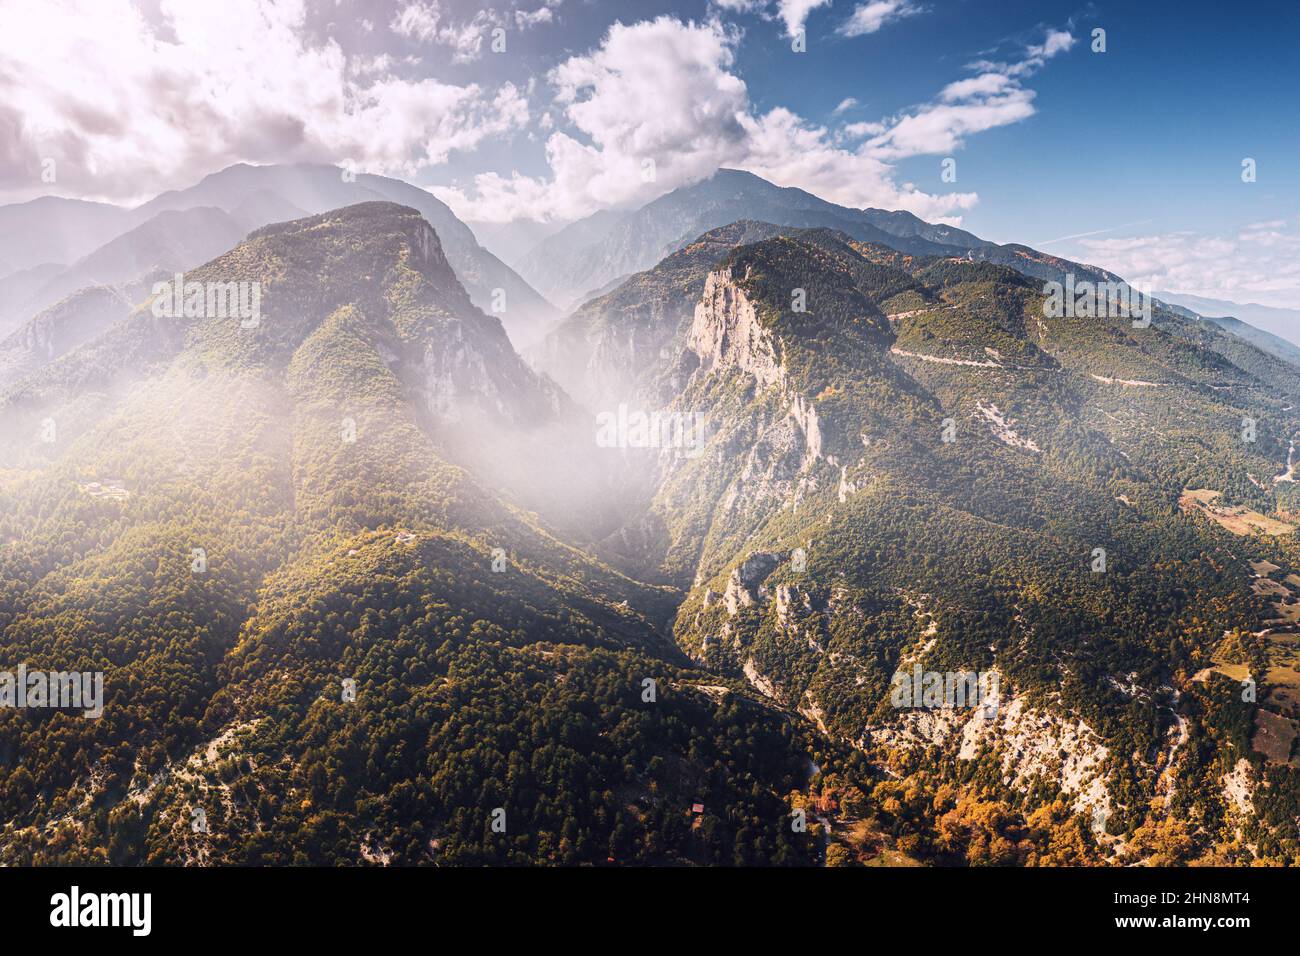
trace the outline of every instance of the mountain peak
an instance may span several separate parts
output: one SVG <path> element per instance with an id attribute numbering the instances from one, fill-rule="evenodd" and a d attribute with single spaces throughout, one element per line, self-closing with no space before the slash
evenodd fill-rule
<path id="1" fill-rule="evenodd" d="M 13 237 L 0 244 L 0 276 L 51 263 L 67 266 L 108 242 L 166 212 L 187 210 L 197 206 L 215 207 L 233 216 L 243 231 L 370 201 L 395 202 L 414 209 L 435 229 L 442 248 L 458 279 L 478 307 L 497 312 L 515 342 L 521 346 L 537 337 L 559 316 L 555 309 L 511 269 L 479 244 L 472 231 L 427 189 L 381 175 L 357 173 L 354 177 L 339 167 L 320 163 L 266 164 L 236 163 L 210 174 L 188 188 L 165 192 L 132 209 L 55 199 L 36 204 L 0 206 L 0 237 Z M 0 299 L 0 332 L 30 318 L 50 303 Z M 167 263 L 170 268 L 189 267 L 205 261 L 207 257 Z"/>
<path id="2" fill-rule="evenodd" d="M 755 185 L 768 187 L 774 189 L 788 188 L 779 186 L 749 171 L 730 167 L 719 167 L 709 179 L 724 182 L 730 181 L 748 183 Z"/>

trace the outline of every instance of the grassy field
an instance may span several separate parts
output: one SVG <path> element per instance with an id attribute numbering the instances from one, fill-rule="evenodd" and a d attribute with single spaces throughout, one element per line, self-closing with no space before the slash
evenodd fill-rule
<path id="1" fill-rule="evenodd" d="M 1211 489 L 1186 489 L 1180 498 L 1179 505 L 1185 511 L 1199 511 L 1228 531 L 1237 535 L 1246 535 L 1254 533 L 1273 535 L 1287 534 L 1295 530 L 1295 526 L 1267 516 L 1242 506 L 1232 506 L 1216 504 L 1222 493 Z"/>
<path id="2" fill-rule="evenodd" d="M 1271 762 L 1284 763 L 1289 762 L 1293 743 L 1297 733 L 1294 723 L 1286 718 L 1262 709 L 1257 714 L 1255 731 L 1252 741 L 1253 750 L 1262 754 Z"/>

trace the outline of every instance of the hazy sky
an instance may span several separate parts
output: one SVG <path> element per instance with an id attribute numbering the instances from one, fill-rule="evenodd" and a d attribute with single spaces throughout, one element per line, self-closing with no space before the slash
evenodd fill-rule
<path id="1" fill-rule="evenodd" d="M 184 0 L 90 0 L 31 4 L 0 0 L 0 202 L 48 193 L 133 203 L 236 162 L 326 161 L 398 176 L 430 188 L 467 220 L 573 219 L 610 206 L 637 205 L 726 164 L 848 204 L 908 209 L 928 219 L 956 222 L 989 239 L 1022 242 L 1101 265 L 1164 289 L 1300 308 L 1300 111 L 1296 107 L 1300 62 L 1292 46 L 1300 28 L 1296 5 L 965 0 L 506 0 L 491 6 L 452 0 Z M 1256 182 L 1242 182 L 1242 161 L 1255 160 Z M 1106 52 L 1093 52 L 1097 28 L 1105 30 Z M 807 52 L 791 50 L 803 30 Z"/>

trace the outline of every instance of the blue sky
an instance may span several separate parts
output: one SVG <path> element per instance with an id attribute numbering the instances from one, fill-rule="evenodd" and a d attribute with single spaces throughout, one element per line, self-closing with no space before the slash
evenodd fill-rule
<path id="1" fill-rule="evenodd" d="M 852 205 L 888 206 L 963 225 L 988 239 L 1022 242 L 1106 266 L 1162 289 L 1300 307 L 1300 112 L 1296 108 L 1300 14 L 1294 4 L 1076 3 L 963 0 L 507 0 L 491 5 L 452 0 L 243 0 L 199 4 L 165 0 L 50 0 L 37 14 L 8 3 L 0 9 L 0 121 L 0 200 L 20 200 L 45 192 L 130 203 L 235 162 L 322 161 L 399 176 L 431 189 L 468 220 L 568 220 L 611 206 L 632 207 L 727 164 Z M 1106 52 L 1091 52 L 1094 28 L 1106 30 Z M 1243 183 L 1241 163 L 1256 160 L 1256 182 Z M 940 178 L 945 159 L 955 160 L 955 182 Z M 60 171 L 53 185 L 40 176 L 51 161 Z M 802 29 L 807 52 L 790 49 Z"/>

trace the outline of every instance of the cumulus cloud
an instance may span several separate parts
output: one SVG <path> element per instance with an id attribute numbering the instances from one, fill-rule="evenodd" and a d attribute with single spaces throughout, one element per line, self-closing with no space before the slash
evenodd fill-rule
<path id="1" fill-rule="evenodd" d="M 333 39 L 310 39 L 303 0 L 227 0 L 219 5 L 162 0 L 152 21 L 128 0 L 54 0 L 44 16 L 30 16 L 15 4 L 0 4 L 0 169 L 0 191 L 16 197 L 40 190 L 42 161 L 54 159 L 59 192 L 125 200 L 190 183 L 199 175 L 235 162 L 346 161 L 361 169 L 410 175 L 528 124 L 526 94 L 508 83 L 494 89 L 399 77 L 385 57 L 350 58 Z"/>
<path id="2" fill-rule="evenodd" d="M 567 59 L 548 74 L 557 103 L 584 143 L 566 130 L 552 133 L 546 143 L 546 154 L 553 178 L 550 183 L 516 174 L 508 178 L 489 173 L 475 177 L 475 200 L 456 190 L 437 190 L 477 220 L 502 221 L 519 214 L 532 218 L 577 218 L 604 206 L 646 201 L 682 183 L 702 178 L 742 151 L 747 132 L 741 120 L 749 108 L 745 83 L 730 72 L 736 37 L 716 24 L 698 26 L 663 17 L 629 26 L 616 22 L 600 47 L 588 54 Z"/>
<path id="3" fill-rule="evenodd" d="M 867 3 L 858 5 L 850 17 L 837 28 L 837 32 L 848 37 L 856 37 L 877 32 L 887 23 L 920 13 L 920 7 L 905 0 L 873 0 Z"/>
<path id="4" fill-rule="evenodd" d="M 1229 235 L 1207 235 L 1190 232 L 1159 233 L 1125 238 L 1080 240 L 1080 258 L 1110 270 L 1133 282 L 1148 283 L 1150 288 L 1246 303 L 1251 302 L 1287 308 L 1300 308 L 1300 220 L 1272 220 L 1248 225 Z"/>
<path id="5" fill-rule="evenodd" d="M 552 135 L 547 145 L 548 156 L 563 184 L 588 184 L 586 189 L 600 205 L 656 193 L 653 182 L 643 182 L 646 159 L 655 162 L 654 177 L 675 183 L 707 175 L 743 141 L 745 132 L 740 120 L 748 107 L 746 85 L 732 73 L 734 36 L 715 26 L 686 25 L 667 17 L 630 26 L 614 24 L 601 47 L 586 56 L 572 57 L 552 70 L 549 77 L 555 96 L 571 123 L 591 140 L 588 146 L 561 132 Z"/>
<path id="6" fill-rule="evenodd" d="M 422 171 L 471 154 L 489 140 L 523 133 L 541 140 L 545 172 L 525 166 L 474 175 L 460 186 L 433 190 L 468 218 L 497 222 L 518 218 L 573 220 L 602 208 L 636 206 L 725 166 L 743 167 L 783 185 L 800 186 L 846 204 L 906 209 L 932 220 L 955 222 L 977 201 L 973 193 L 927 193 L 897 175 L 896 159 L 929 151 L 950 151 L 975 132 L 1032 115 L 1032 96 L 1022 78 L 1072 43 L 1068 36 L 1051 32 L 1012 63 L 987 65 L 978 75 L 949 84 L 929 103 L 897 116 L 868 121 L 854 97 L 843 98 L 823 126 L 784 108 L 757 108 L 736 68 L 739 28 L 669 18 L 611 26 L 596 48 L 561 60 L 535 85 L 452 83 L 428 75 L 432 66 L 478 51 L 487 22 L 521 29 L 519 18 L 481 11 L 468 20 L 450 17 L 446 0 L 399 0 L 365 36 L 389 39 L 390 46 L 349 53 L 332 31 L 308 22 L 307 0 L 228 0 L 221 7 L 170 0 L 151 6 L 129 0 L 54 0 L 56 15 L 32 19 L 0 4 L 0 196 L 22 199 L 49 189 L 41 180 L 44 159 L 55 160 L 59 193 L 129 201 L 192 183 L 199 176 L 235 162 L 334 162 L 415 179 Z M 533 27 L 550 21 L 562 0 L 529 0 L 509 8 Z M 766 0 L 765 14 L 799 26 L 820 3 L 780 4 Z M 715 5 L 751 9 L 750 0 L 715 0 Z"/>
<path id="7" fill-rule="evenodd" d="M 806 123 L 788 110 L 778 108 L 757 119 L 747 119 L 746 155 L 736 164 L 780 185 L 796 185 L 831 201 L 850 206 L 871 206 L 911 211 L 925 219 L 960 224 L 958 212 L 971 208 L 978 201 L 975 193 L 927 194 L 909 183 L 898 184 L 889 165 L 867 154 L 837 147 L 826 128 Z"/>
<path id="8" fill-rule="evenodd" d="M 568 59 L 548 76 L 557 103 L 574 129 L 553 131 L 545 145 L 551 178 L 486 173 L 475 177 L 472 188 L 441 188 L 434 191 L 465 217 L 481 221 L 505 221 L 514 218 L 571 220 L 608 206 L 633 206 L 709 175 L 720 166 L 742 167 L 783 185 L 799 186 L 841 203 L 907 209 L 928 218 L 949 221 L 976 202 L 974 193 L 930 195 L 907 183 L 898 183 L 888 162 L 863 148 L 844 148 L 849 132 L 812 124 L 783 107 L 760 113 L 754 109 L 743 81 L 732 72 L 738 35 L 715 22 L 695 24 L 664 17 L 631 25 L 615 24 L 595 51 Z M 883 126 L 853 124 L 858 137 L 881 133 Z"/>

